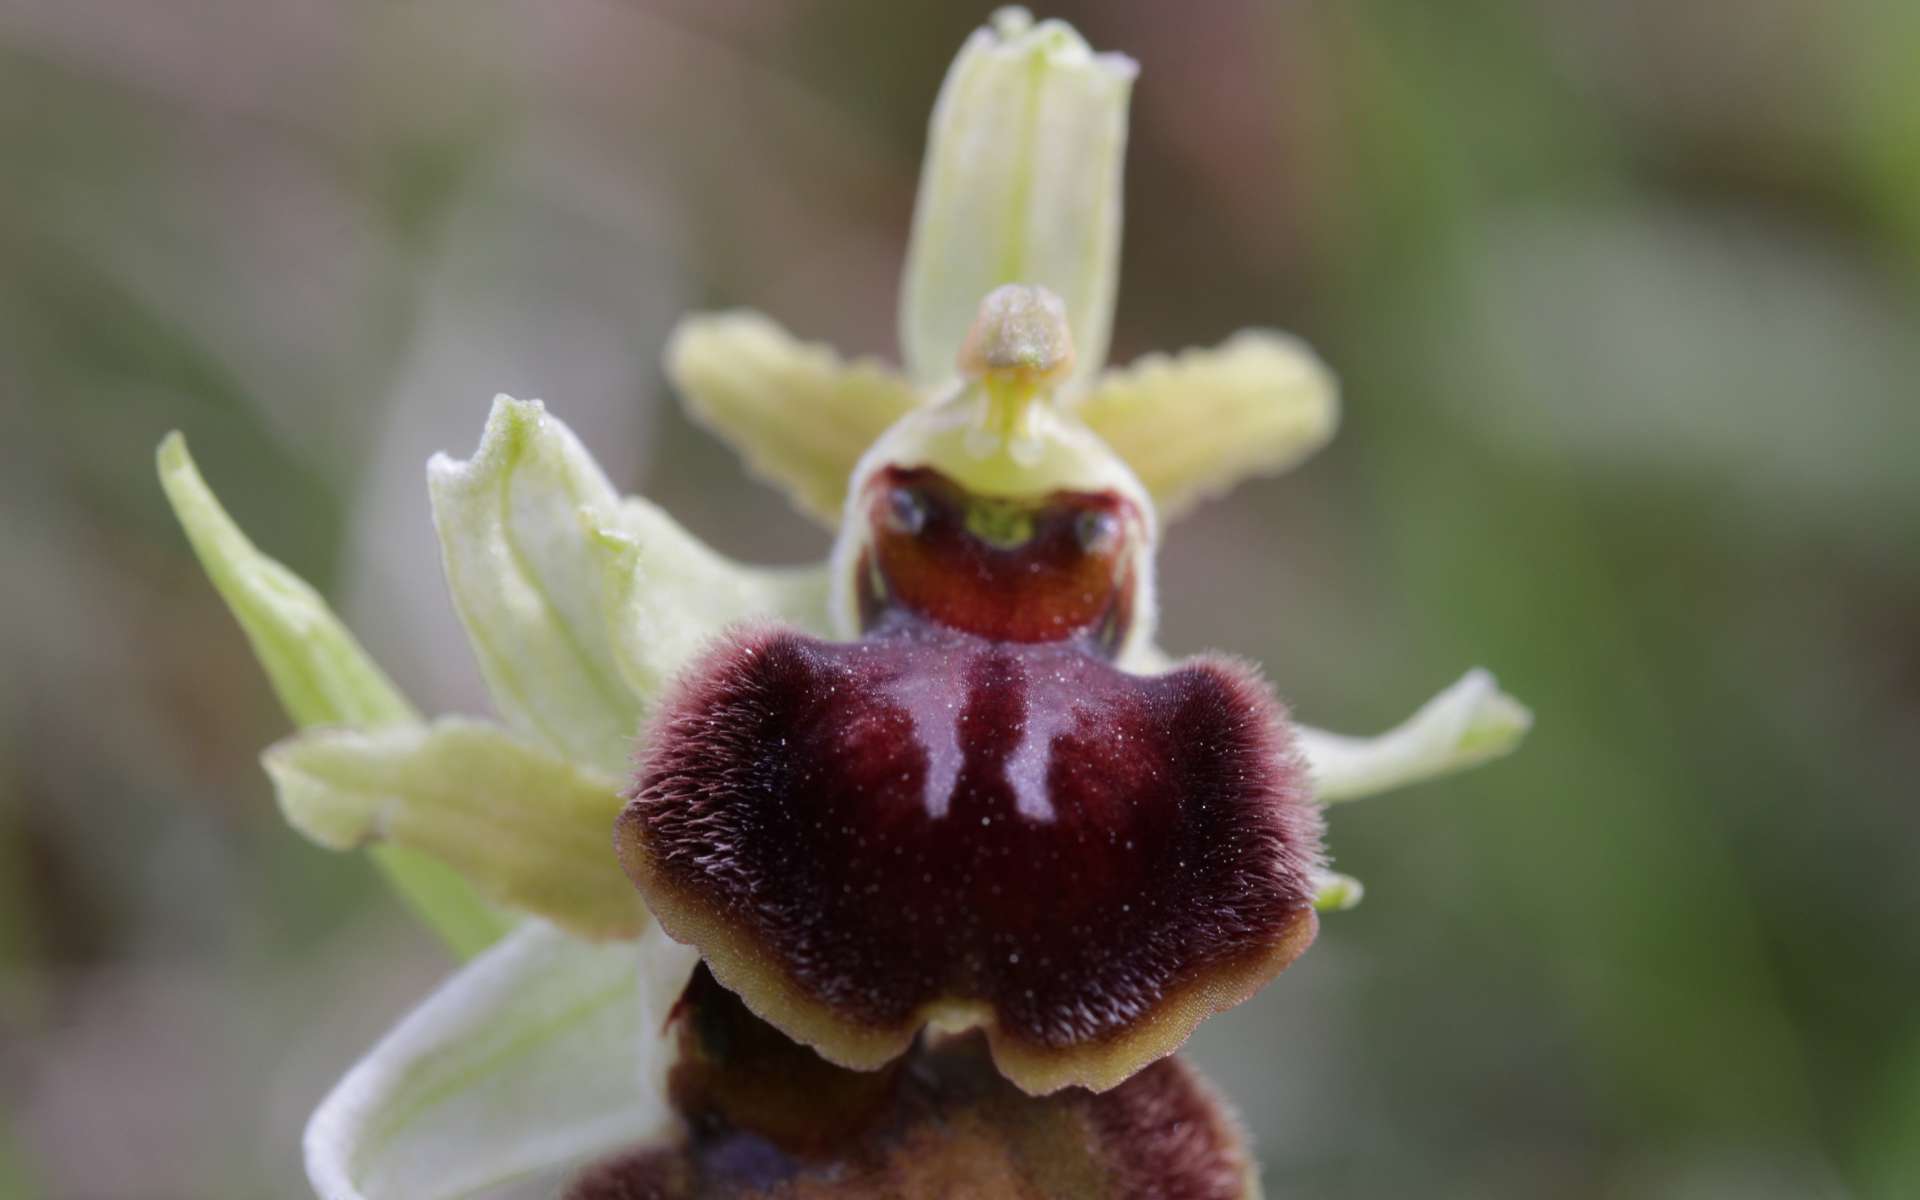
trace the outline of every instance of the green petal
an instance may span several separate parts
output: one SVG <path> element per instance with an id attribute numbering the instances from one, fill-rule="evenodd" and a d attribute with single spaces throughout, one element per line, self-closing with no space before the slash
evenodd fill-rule
<path id="1" fill-rule="evenodd" d="M 161 484 L 206 573 L 238 621 L 289 716 L 300 726 L 348 723 L 373 727 L 408 723 L 417 719 L 412 707 L 374 663 L 313 588 L 281 564 L 260 553 L 227 514 L 196 469 L 183 436 L 174 432 L 161 442 L 157 457 Z M 458 952 L 468 956 L 487 946 L 509 927 L 509 919 L 491 910 L 445 865 L 400 848 L 380 848 L 374 858 L 409 904 Z"/>
<path id="2" fill-rule="evenodd" d="M 587 522 L 614 520 L 620 498 L 571 432 L 539 403 L 497 397 L 475 457 L 462 463 L 439 454 L 429 465 L 429 483 L 448 583 L 496 705 L 509 724 L 566 758 L 617 775 L 624 773 L 642 704 L 615 668 L 598 573 L 587 534 Z"/>
<path id="3" fill-rule="evenodd" d="M 665 1077 L 673 1056 L 663 1029 L 697 959 L 693 951 L 669 941 L 656 928 L 639 942 L 586 943 L 534 921 L 459 972 L 393 1030 L 327 1097 L 308 1124 L 304 1145 L 308 1175 L 321 1200 L 449 1200 L 512 1184 L 554 1195 L 572 1170 L 616 1148 L 676 1136 L 678 1126 L 665 1097 Z"/>
<path id="4" fill-rule="evenodd" d="M 669 341 L 665 357 L 667 371 L 691 416 L 738 448 L 752 471 L 784 489 L 802 510 L 831 526 L 839 519 L 849 476 L 869 445 L 919 401 L 914 391 L 896 371 L 868 358 L 846 362 L 825 345 L 799 342 L 770 319 L 750 310 L 685 317 Z"/>
<path id="5" fill-rule="evenodd" d="M 1246 330 L 1214 349 L 1184 351 L 1176 356 L 1150 355 L 1100 377 L 1074 410 L 1132 468 L 1153 495 L 1163 520 L 1173 519 L 1200 500 L 1224 492 L 1247 477 L 1284 471 L 1327 443 L 1336 428 L 1339 412 L 1336 380 L 1311 350 L 1296 338 L 1268 331 Z"/>
<path id="6" fill-rule="evenodd" d="M 636 937 L 650 923 L 645 908 L 611 852 L 611 830 L 622 803 L 617 780 L 574 767 L 481 722 L 450 718 L 432 724 L 375 731 L 339 729 L 312 731 L 274 746 L 262 757 L 289 823 L 319 843 L 343 851 L 377 840 L 425 852 L 459 870 L 481 893 L 496 902 L 535 913 L 583 937 Z"/>
<path id="7" fill-rule="evenodd" d="M 983 297 L 1003 283 L 1043 285 L 1065 301 L 1082 379 L 1100 369 L 1106 352 L 1118 275 L 1122 177 L 1129 92 L 1138 67 L 1121 54 L 1095 54 L 1071 27 L 1054 19 L 1036 24 L 1023 9 L 1004 9 L 966 42 L 946 77 L 933 112 L 901 294 L 901 344 L 910 377 L 919 385 L 933 388 L 955 377 L 958 352 Z"/>
<path id="8" fill-rule="evenodd" d="M 1369 738 L 1346 737 L 1306 727 L 1297 728 L 1297 741 L 1308 762 L 1318 801 L 1331 803 L 1370 795 L 1464 769 L 1502 756 L 1514 750 L 1532 725 L 1532 714 L 1515 699 L 1500 691 L 1492 674 L 1476 669 L 1435 697 L 1394 730 Z"/>
<path id="9" fill-rule="evenodd" d="M 730 625 L 761 620 L 780 620 L 822 637 L 833 636 L 828 617 L 827 573 L 824 568 L 764 569 L 745 566 L 715 553 L 654 505 L 638 498 L 627 498 L 616 513 L 592 528 L 605 605 L 610 614 L 614 659 L 627 684 L 651 703 L 700 649 Z"/>

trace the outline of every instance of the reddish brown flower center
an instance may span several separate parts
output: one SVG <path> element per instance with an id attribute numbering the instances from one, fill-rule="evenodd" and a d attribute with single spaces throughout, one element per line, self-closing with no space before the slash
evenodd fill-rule
<path id="1" fill-rule="evenodd" d="M 874 474 L 862 492 L 871 538 L 857 571 L 862 628 L 873 628 L 904 612 L 938 625 L 996 640 L 1027 643 L 1083 639 L 1111 655 L 1132 620 L 1135 585 L 1134 551 L 1144 534 L 1142 514 L 1129 502 L 1114 493 L 1056 492 L 1034 500 L 976 496 L 934 469 L 889 467 Z"/>

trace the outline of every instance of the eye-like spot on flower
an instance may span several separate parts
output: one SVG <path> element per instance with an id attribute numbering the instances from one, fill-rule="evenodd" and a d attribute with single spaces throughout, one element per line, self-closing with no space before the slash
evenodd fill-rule
<path id="1" fill-rule="evenodd" d="M 996 1075 L 976 1036 L 916 1048 L 898 1070 L 874 1075 L 834 1067 L 767 1026 L 703 972 L 698 972 L 683 1002 L 678 1034 L 683 1066 L 675 1071 L 674 1102 L 688 1127 L 684 1142 L 636 1149 L 591 1167 L 573 1182 L 566 1200 L 719 1200 L 971 1196 L 1027 1200 L 1092 1195 L 1117 1200 L 1241 1200 L 1256 1193 L 1239 1123 L 1207 1084 L 1176 1058 L 1157 1062 L 1115 1089 L 1097 1095 L 1077 1090 L 1042 1098 L 1026 1096 Z"/>
<path id="2" fill-rule="evenodd" d="M 1082 551 L 1091 556 L 1110 556 L 1118 550 L 1122 533 L 1120 520 L 1111 512 L 1103 510 L 1087 510 L 1080 513 L 1075 522 L 1075 534 Z"/>
<path id="3" fill-rule="evenodd" d="M 1073 1083 L 1106 1088 L 1178 1045 L 1204 1016 L 1243 1000 L 1306 948 L 1316 928 L 1311 906 L 1319 827 L 1280 707 L 1250 671 L 1226 660 L 1200 659 L 1160 677 L 1134 677 L 1071 645 L 995 643 L 947 628 L 901 622 L 854 644 L 834 644 L 772 629 L 722 644 L 686 677 L 660 719 L 616 836 L 623 864 L 668 932 L 699 947 L 718 978 L 770 1022 L 839 1063 L 870 1069 L 903 1053 L 921 1028 L 984 1028 L 1000 1068 L 1021 1087 L 1039 1093 Z"/>
<path id="4" fill-rule="evenodd" d="M 861 625 L 870 630 L 901 614 L 990 638 L 1020 643 L 1088 639 L 1109 655 L 1125 635 L 1132 617 L 1138 567 L 1135 549 L 1143 538 L 1141 516 L 1126 499 L 1111 493 L 1059 492 L 1032 500 L 976 496 L 933 469 L 890 467 L 876 474 L 863 491 L 869 534 L 863 562 L 858 568 Z"/>
<path id="5" fill-rule="evenodd" d="M 927 520 L 927 504 L 924 498 L 910 486 L 903 483 L 888 487 L 885 493 L 885 505 L 880 515 L 888 532 L 910 538 L 919 536 L 925 528 Z"/>

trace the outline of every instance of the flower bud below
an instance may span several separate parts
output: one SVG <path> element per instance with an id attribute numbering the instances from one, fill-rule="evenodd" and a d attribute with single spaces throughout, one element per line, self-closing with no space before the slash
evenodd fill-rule
<path id="1" fill-rule="evenodd" d="M 701 971 L 676 1010 L 681 1064 L 674 1070 L 669 1091 L 687 1129 L 680 1143 L 637 1148 L 588 1168 L 573 1182 L 565 1200 L 800 1200 L 962 1195 L 1019 1198 L 1098 1196 L 1120 1199 L 1242 1200 L 1258 1194 L 1239 1122 L 1206 1082 L 1178 1059 L 1162 1060 L 1103 1095 L 1075 1090 L 1044 1098 L 1026 1096 L 997 1076 L 977 1037 L 945 1039 L 919 1046 L 885 1073 L 861 1073 L 835 1067 L 783 1038 Z"/>

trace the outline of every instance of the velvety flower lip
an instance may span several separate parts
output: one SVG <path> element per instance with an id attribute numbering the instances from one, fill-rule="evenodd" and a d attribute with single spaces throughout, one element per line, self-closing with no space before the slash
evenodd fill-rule
<path id="1" fill-rule="evenodd" d="M 616 836 L 623 863 L 670 934 L 697 944 L 716 975 L 766 1019 L 840 1064 L 872 1068 L 904 1052 L 922 1026 L 985 1029 L 996 1062 L 1016 1084 L 1038 1093 L 1073 1084 L 1106 1089 L 1178 1045 L 1205 1015 L 1245 999 L 1312 941 L 1319 824 L 1282 710 L 1256 675 L 1229 660 L 1196 659 L 1158 677 L 1130 676 L 1071 644 L 1010 644 L 905 619 L 847 645 L 776 630 L 734 636 L 697 665 L 664 710 Z"/>

